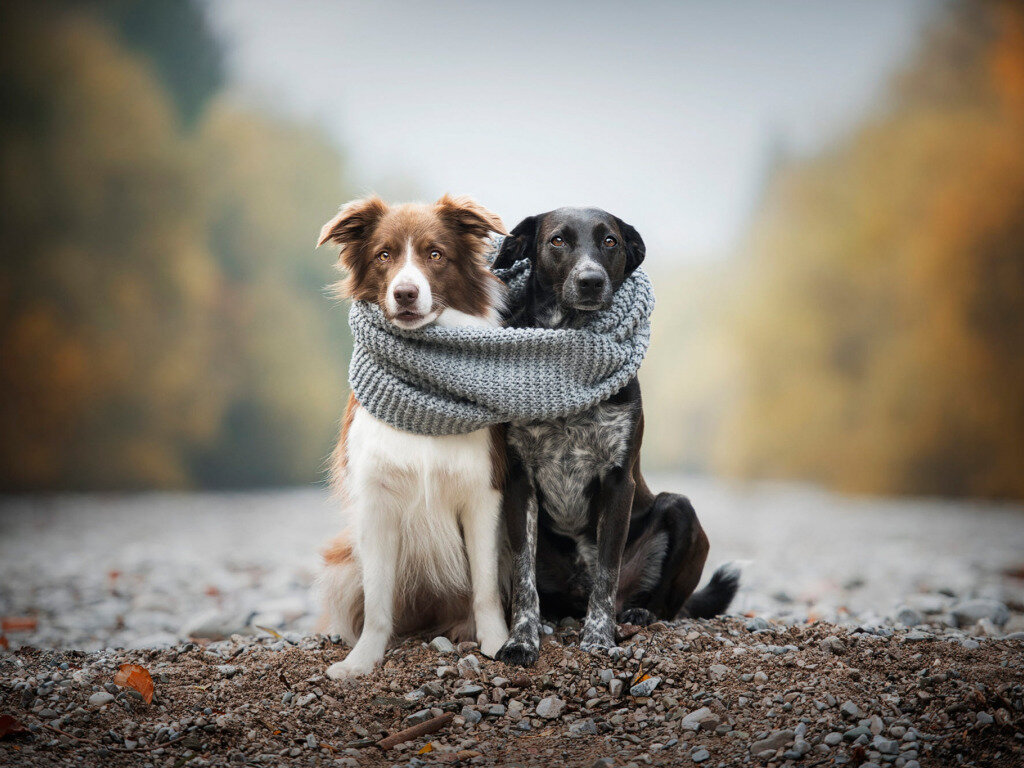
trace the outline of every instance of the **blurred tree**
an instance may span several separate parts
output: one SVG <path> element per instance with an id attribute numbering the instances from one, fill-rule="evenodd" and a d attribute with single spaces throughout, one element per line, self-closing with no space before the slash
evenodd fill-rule
<path id="1" fill-rule="evenodd" d="M 71 5 L 84 7 L 98 12 L 109 21 L 126 47 L 145 56 L 151 62 L 155 73 L 170 95 L 184 123 L 191 126 L 195 124 L 207 102 L 221 89 L 224 81 L 223 52 L 211 29 L 201 6 L 196 0 L 67 0 Z"/>
<path id="2" fill-rule="evenodd" d="M 224 399 L 216 387 L 197 387 L 213 353 L 205 323 L 214 307 L 214 276 L 204 242 L 202 215 L 185 145 L 175 132 L 176 121 L 159 85 L 137 59 L 123 52 L 104 27 L 81 15 L 49 12 L 52 6 L 4 5 L 5 44 L 0 51 L 0 78 L 5 106 L 0 115 L 0 240 L 4 263 L 0 286 L 0 308 L 3 363 L 0 367 L 1 486 L 6 489 L 181 485 L 188 479 L 179 454 L 183 445 L 210 439 Z"/>
<path id="3" fill-rule="evenodd" d="M 325 296 L 324 287 L 332 277 L 331 263 L 337 254 L 312 253 L 318 230 L 342 201 L 339 155 L 319 132 L 247 113 L 223 101 L 213 106 L 198 134 L 197 154 L 208 199 L 210 249 L 223 275 L 222 296 L 216 315 L 218 347 L 216 375 L 227 387 L 230 402 L 216 441 L 193 454 L 193 474 L 200 483 L 243 485 L 304 481 L 314 477 L 335 436 L 347 389 L 342 374 L 350 351 L 345 310 Z"/>
<path id="4" fill-rule="evenodd" d="M 182 133 L 174 105 L 146 58 L 127 50 L 104 16 L 81 3 L 45 3 L 0 5 L 6 44 L 0 50 L 0 377 L 0 490 L 114 489 L 284 483 L 317 480 L 344 400 L 345 313 L 323 296 L 332 258 L 312 252 L 318 228 L 344 198 L 339 154 L 315 131 L 267 119 L 215 98 L 193 131 Z"/>
<path id="5" fill-rule="evenodd" d="M 749 239 L 752 256 L 737 314 L 745 362 L 741 400 L 719 441 L 719 466 L 738 474 L 813 479 L 854 491 L 1024 497 L 1024 134 L 1024 6 L 1009 2 L 966 0 L 948 5 L 926 35 L 916 58 L 896 77 L 883 112 L 818 158 L 790 164 L 777 173 Z"/>

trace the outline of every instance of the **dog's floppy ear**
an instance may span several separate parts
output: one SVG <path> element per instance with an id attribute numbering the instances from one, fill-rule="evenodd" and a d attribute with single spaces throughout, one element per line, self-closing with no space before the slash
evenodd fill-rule
<path id="1" fill-rule="evenodd" d="M 614 217 L 621 233 L 625 241 L 626 251 L 626 261 L 624 275 L 629 275 L 643 262 L 646 252 L 646 248 L 643 240 L 638 231 L 618 217 Z"/>
<path id="2" fill-rule="evenodd" d="M 439 215 L 446 221 L 473 237 L 485 238 L 492 232 L 503 234 L 507 233 L 505 227 L 500 217 L 467 196 L 453 197 L 446 194 L 435 203 L 435 207 Z"/>
<path id="3" fill-rule="evenodd" d="M 522 220 L 508 235 L 504 240 L 492 266 L 495 269 L 508 269 L 516 262 L 525 258 L 534 259 L 536 254 L 536 234 L 540 216 L 531 216 Z"/>
<path id="4" fill-rule="evenodd" d="M 367 236 L 373 227 L 388 210 L 387 204 L 376 195 L 349 202 L 342 207 L 337 215 L 322 227 L 317 243 L 318 247 L 330 241 L 345 247 Z"/>

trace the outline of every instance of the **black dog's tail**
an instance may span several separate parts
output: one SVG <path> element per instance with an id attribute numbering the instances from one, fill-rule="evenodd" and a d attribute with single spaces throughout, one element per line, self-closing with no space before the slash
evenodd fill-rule
<path id="1" fill-rule="evenodd" d="M 738 566 L 732 563 L 728 563 L 716 569 L 707 585 L 690 596 L 685 603 L 680 616 L 694 618 L 711 618 L 724 612 L 729 606 L 736 594 L 740 581 L 740 570 Z"/>

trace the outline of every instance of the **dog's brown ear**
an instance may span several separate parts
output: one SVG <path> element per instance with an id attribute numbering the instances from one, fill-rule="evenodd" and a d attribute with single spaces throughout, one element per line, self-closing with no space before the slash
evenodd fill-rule
<path id="1" fill-rule="evenodd" d="M 441 217 L 473 237 L 485 238 L 492 232 L 506 235 L 506 230 L 501 218 L 472 199 L 466 196 L 453 197 L 445 193 L 436 203 L 435 208 Z"/>
<path id="2" fill-rule="evenodd" d="M 322 227 L 316 247 L 331 242 L 346 246 L 366 236 L 372 228 L 388 210 L 387 204 L 376 195 L 349 202 L 342 207 L 337 215 Z"/>

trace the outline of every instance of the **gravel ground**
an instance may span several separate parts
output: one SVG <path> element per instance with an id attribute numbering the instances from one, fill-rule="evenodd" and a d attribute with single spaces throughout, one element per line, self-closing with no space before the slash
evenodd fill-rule
<path id="1" fill-rule="evenodd" d="M 357 683 L 333 683 L 322 675 L 327 664 L 345 653 L 328 638 L 238 638 L 205 646 L 189 644 L 166 650 L 86 653 L 24 649 L 0 656 L 0 710 L 15 714 L 30 730 L 0 741 L 0 763 L 8 765 L 202 766 L 217 765 L 581 765 L 835 765 L 916 767 L 922 765 L 1020 766 L 1024 757 L 1024 641 L 991 638 L 974 643 L 924 630 L 841 631 L 825 623 L 787 628 L 761 619 L 728 618 L 670 626 L 620 627 L 623 638 L 613 657 L 579 652 L 577 625 L 562 627 L 546 637 L 539 664 L 526 672 L 481 658 L 472 643 L 449 650 L 451 644 L 408 641 L 388 654 L 383 668 Z M 141 664 L 153 675 L 156 693 L 151 704 L 111 682 L 120 664 Z"/>
<path id="2" fill-rule="evenodd" d="M 21 498 L 0 501 L 0 616 L 4 617 L 0 656 L 0 712 L 35 730 L 0 737 L 0 765 L 120 764 L 165 766 L 237 764 L 413 765 L 446 762 L 498 765 L 760 764 L 829 765 L 1021 765 L 1024 724 L 1024 508 L 1014 506 L 844 498 L 801 487 L 778 485 L 732 486 L 695 478 L 654 478 L 652 486 L 683 490 L 692 497 L 713 544 L 709 567 L 728 560 L 744 561 L 744 586 L 728 618 L 641 630 L 625 627 L 617 658 L 581 655 L 572 623 L 549 634 L 541 664 L 525 673 L 488 660 L 467 646 L 445 655 L 414 638 L 389 653 L 384 669 L 355 687 L 325 680 L 322 671 L 348 651 L 330 638 L 310 636 L 316 613 L 309 595 L 318 546 L 339 527 L 337 515 L 322 490 L 265 493 Z M 156 695 L 149 706 L 112 680 L 120 664 L 145 666 L 155 679 Z M 375 745 L 415 721 L 452 716 L 435 731 L 385 750 Z M 630 686 L 641 664 L 649 680 Z"/>

